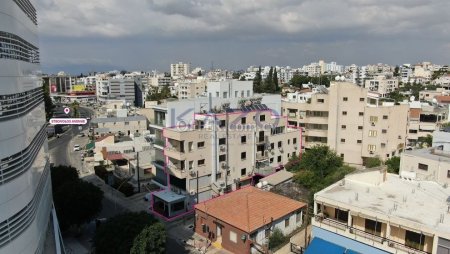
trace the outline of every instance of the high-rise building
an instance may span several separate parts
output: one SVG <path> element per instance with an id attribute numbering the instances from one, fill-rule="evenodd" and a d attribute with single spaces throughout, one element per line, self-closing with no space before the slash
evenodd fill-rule
<path id="1" fill-rule="evenodd" d="M 0 140 L 0 253 L 61 253 L 58 234 L 52 231 L 58 226 L 52 207 L 52 198 L 50 172 L 50 165 L 47 152 L 46 125 L 42 84 L 40 73 L 37 22 L 36 11 L 32 4 L 29 0 L 0 1 Z M 56 243 L 51 250 L 47 250 L 46 235 L 50 240 L 54 235 Z"/>
<path id="2" fill-rule="evenodd" d="M 172 64 L 171 65 L 171 76 L 174 78 L 181 77 L 189 74 L 190 72 L 190 65 L 189 63 L 185 63 L 179 62 L 180 63 Z"/>

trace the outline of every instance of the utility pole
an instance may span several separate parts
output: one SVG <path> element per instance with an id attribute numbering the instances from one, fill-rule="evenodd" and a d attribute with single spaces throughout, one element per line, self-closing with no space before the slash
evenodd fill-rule
<path id="1" fill-rule="evenodd" d="M 137 176 L 138 188 L 138 192 L 139 194 L 141 190 L 140 181 L 139 170 L 140 172 L 139 163 L 139 152 L 137 152 Z"/>
<path id="2" fill-rule="evenodd" d="M 197 169 L 196 174 L 196 200 L 197 198 L 196 202 L 198 205 L 199 201 L 199 173 Z"/>

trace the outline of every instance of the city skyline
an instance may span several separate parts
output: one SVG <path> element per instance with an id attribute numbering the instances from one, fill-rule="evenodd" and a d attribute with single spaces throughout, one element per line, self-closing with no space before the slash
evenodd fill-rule
<path id="1" fill-rule="evenodd" d="M 181 61 L 209 69 L 213 62 L 215 68 L 242 69 L 250 65 L 282 65 L 298 66 L 322 59 L 346 65 L 355 64 L 361 65 L 380 62 L 390 64 L 413 63 L 421 61 L 431 61 L 442 65 L 450 62 L 448 25 L 450 18 L 444 14 L 450 3 L 443 1 L 398 1 L 394 3 L 385 1 L 355 1 L 351 0 L 335 2 L 299 1 L 269 1 L 247 2 L 229 1 L 224 2 L 196 1 L 131 1 L 105 0 L 92 3 L 85 1 L 74 3 L 70 1 L 41 0 L 37 4 L 41 36 L 42 66 L 44 72 L 56 72 L 61 70 L 71 73 L 120 69 L 148 71 L 154 69 L 166 71 L 171 63 Z"/>

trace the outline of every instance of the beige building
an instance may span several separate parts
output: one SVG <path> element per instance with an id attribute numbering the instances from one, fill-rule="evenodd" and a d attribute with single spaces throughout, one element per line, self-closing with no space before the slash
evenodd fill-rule
<path id="1" fill-rule="evenodd" d="M 409 108 L 407 104 L 397 105 L 380 101 L 380 97 L 370 92 L 366 89 L 347 82 L 333 82 L 329 88 L 312 95 L 311 99 L 304 103 L 282 101 L 282 113 L 287 116 L 289 125 L 302 127 L 304 131 L 304 145 L 306 149 L 318 144 L 327 145 L 343 158 L 345 162 L 352 164 L 363 164 L 368 157 L 378 157 L 385 160 L 402 152 L 405 146 L 407 130 Z"/>
<path id="2" fill-rule="evenodd" d="M 118 117 L 102 117 L 92 119 L 90 124 L 94 129 L 94 134 L 98 135 L 111 133 L 113 134 L 117 134 L 121 133 L 125 135 L 136 134 L 136 133 L 143 134 L 147 129 L 148 125 L 146 117 L 139 115 L 134 116 Z"/>
<path id="3" fill-rule="evenodd" d="M 371 92 L 377 93 L 383 98 L 387 96 L 390 93 L 398 89 L 398 79 L 392 79 L 388 78 L 387 79 L 385 75 L 378 75 L 371 79 L 369 79 L 365 80 L 364 87 L 368 89 Z"/>
<path id="4" fill-rule="evenodd" d="M 204 96 L 206 92 L 206 88 L 207 80 L 205 79 L 200 79 L 196 78 L 198 79 L 187 79 L 181 80 L 175 83 L 175 86 L 177 86 L 178 94 L 178 98 L 181 99 L 194 98 L 202 96 Z"/>
<path id="5" fill-rule="evenodd" d="M 449 203 L 450 189 L 430 181 L 414 181 L 402 178 L 393 174 L 388 174 L 383 170 L 375 170 L 347 175 L 345 179 L 334 184 L 315 194 L 314 199 L 314 217 L 312 221 L 312 227 L 313 243 L 317 237 L 339 246 L 350 249 L 358 253 L 371 253 L 375 254 L 392 253 L 405 254 L 409 253 L 420 254 L 430 253 L 437 254 L 450 252 L 450 222 Z"/>

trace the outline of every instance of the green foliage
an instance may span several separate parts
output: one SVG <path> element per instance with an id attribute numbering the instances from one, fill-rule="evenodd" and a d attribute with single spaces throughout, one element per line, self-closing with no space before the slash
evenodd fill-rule
<path id="1" fill-rule="evenodd" d="M 257 72 L 253 81 L 253 88 L 255 93 L 261 93 L 263 91 L 262 82 L 261 70 L 261 66 L 259 66 L 259 68 Z"/>
<path id="2" fill-rule="evenodd" d="M 97 254 L 129 254 L 133 245 L 133 241 L 144 228 L 155 223 L 155 219 L 145 212 L 138 213 L 125 213 L 112 218 L 98 228 L 94 238 L 94 246 Z M 158 240 L 158 247 L 161 240 Z"/>
<path id="3" fill-rule="evenodd" d="M 79 226 L 93 219 L 101 211 L 102 207 L 103 191 L 93 184 L 80 180 L 68 182 L 53 191 L 53 197 L 60 225 L 63 229 L 73 225 Z"/>
<path id="4" fill-rule="evenodd" d="M 240 72 L 233 72 L 232 77 L 232 79 L 239 79 L 241 74 Z"/>
<path id="5" fill-rule="evenodd" d="M 172 97 L 171 95 L 170 88 L 167 86 L 162 86 L 162 88 L 160 90 L 159 87 L 150 87 L 150 90 L 147 95 L 146 100 L 151 101 L 158 101 Z"/>
<path id="6" fill-rule="evenodd" d="M 393 76 L 396 77 L 400 76 L 399 69 L 400 69 L 398 65 L 396 66 L 395 67 L 394 71 Z"/>
<path id="7" fill-rule="evenodd" d="M 422 147 L 424 146 L 429 147 L 433 146 L 432 145 L 433 138 L 432 135 L 429 134 L 425 137 L 420 137 L 419 136 L 418 141 L 421 145 Z"/>
<path id="8" fill-rule="evenodd" d="M 315 77 L 304 76 L 298 75 L 294 75 L 292 79 L 290 80 L 289 84 L 296 87 L 301 87 L 302 84 L 306 84 L 310 82 L 314 84 L 320 84 L 329 87 L 330 83 L 332 77 L 325 76 Z"/>
<path id="9" fill-rule="evenodd" d="M 133 245 L 131 249 L 130 254 L 154 254 L 165 253 L 166 235 L 165 228 L 163 224 L 158 222 L 158 223 L 148 226 L 142 230 L 139 234 L 134 240 Z"/>
<path id="10" fill-rule="evenodd" d="M 376 167 L 381 166 L 382 162 L 381 162 L 380 158 L 376 157 L 371 157 L 366 160 L 366 165 L 364 165 L 368 168 L 372 168 Z"/>
<path id="11" fill-rule="evenodd" d="M 77 171 L 75 167 L 63 165 L 58 165 L 60 166 L 52 166 L 51 169 L 51 178 L 53 191 L 58 189 L 63 185 L 69 182 L 77 181 L 79 180 L 79 176 Z"/>
<path id="12" fill-rule="evenodd" d="M 309 170 L 317 174 L 322 178 L 334 171 L 343 165 L 342 158 L 338 156 L 334 151 L 330 150 L 328 146 L 321 145 L 317 145 L 306 151 L 302 156 L 300 163 L 300 169 L 304 169 Z"/>
<path id="13" fill-rule="evenodd" d="M 446 74 L 449 74 L 449 72 L 444 69 L 439 69 L 441 70 L 435 71 L 433 73 L 431 79 L 434 80 Z"/>
<path id="14" fill-rule="evenodd" d="M 273 74 L 273 82 L 274 92 L 279 92 L 281 90 L 279 86 L 278 76 L 277 71 L 275 66 Z"/>
<path id="15" fill-rule="evenodd" d="M 72 109 L 71 109 L 73 117 L 79 117 L 79 103 L 76 101 L 72 103 L 71 106 Z"/>
<path id="16" fill-rule="evenodd" d="M 302 170 L 298 172 L 297 172 L 294 177 L 294 181 L 295 181 L 303 186 L 308 189 L 312 188 L 320 179 L 317 179 L 317 174 L 309 170 Z"/>
<path id="17" fill-rule="evenodd" d="M 388 94 L 388 96 L 389 98 L 393 99 L 396 103 L 401 102 L 406 99 L 406 100 L 410 99 L 408 97 L 402 94 L 398 91 L 394 91 Z"/>
<path id="18" fill-rule="evenodd" d="M 387 166 L 387 170 L 390 174 L 391 173 L 399 174 L 400 164 L 400 157 L 394 156 L 387 160 L 386 159 L 385 165 Z"/>
<path id="19" fill-rule="evenodd" d="M 46 116 L 46 120 L 48 121 L 53 115 L 54 106 L 52 100 L 50 96 L 49 85 L 48 83 L 44 83 L 43 85 L 44 97 L 44 101 Z"/>
<path id="20" fill-rule="evenodd" d="M 297 171 L 299 169 L 300 163 L 300 158 L 296 155 L 298 154 L 293 154 L 295 155 L 291 156 L 288 162 L 288 163 L 285 164 L 285 167 L 287 171 Z"/>
<path id="21" fill-rule="evenodd" d="M 422 91 L 426 89 L 432 91 L 436 90 L 438 86 L 432 85 L 425 85 L 418 83 L 410 83 L 408 82 L 398 89 L 401 91 L 406 92 L 408 91 L 411 92 L 411 95 L 416 97 L 415 98 L 417 101 L 419 98 L 420 91 Z"/>
<path id="22" fill-rule="evenodd" d="M 271 234 L 269 238 L 269 248 L 273 250 L 282 244 L 287 240 L 286 237 L 287 236 L 284 236 L 282 232 L 279 228 L 275 228 Z"/>

